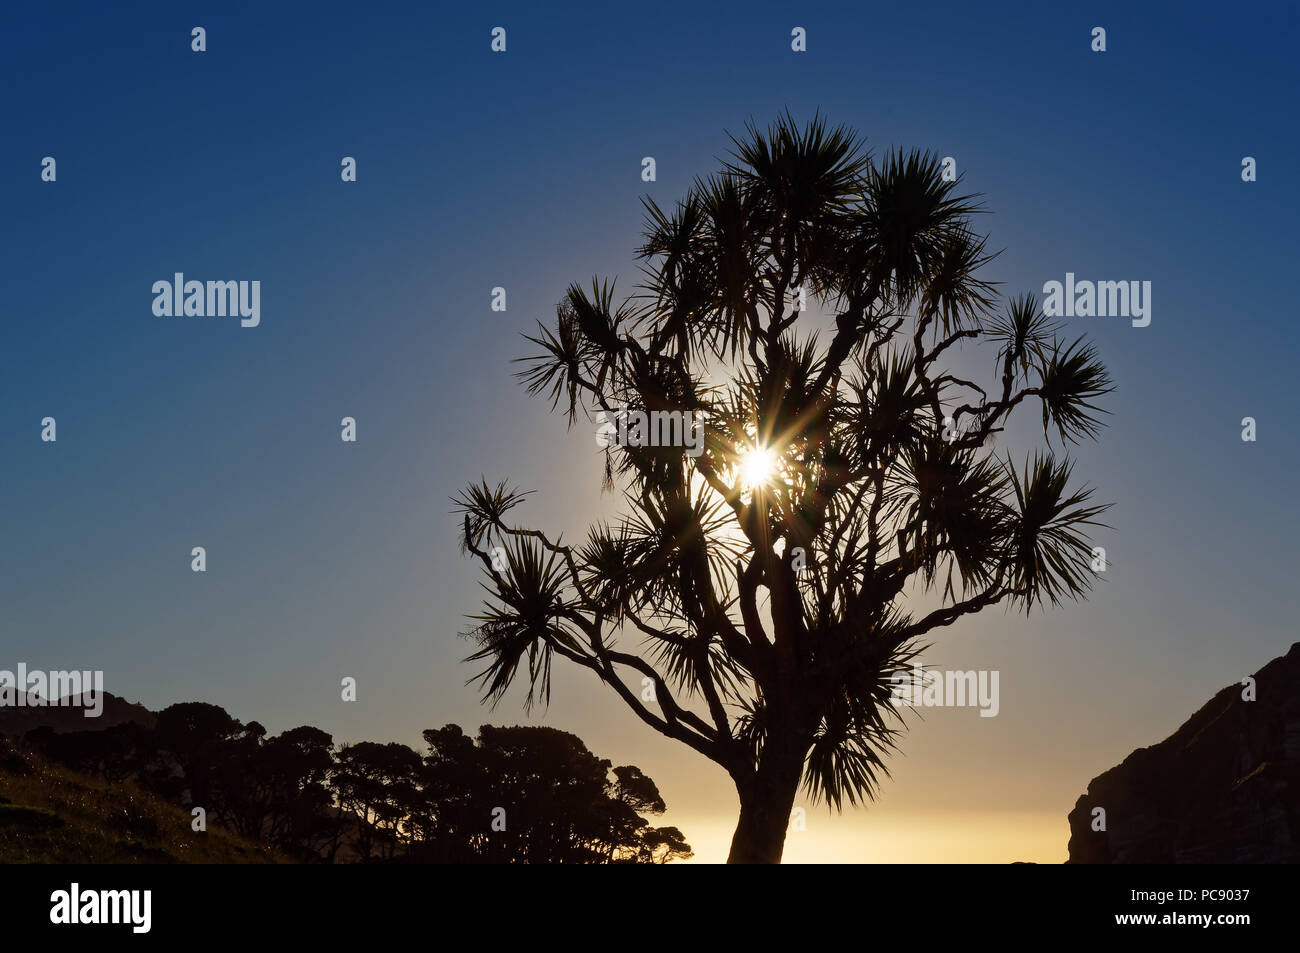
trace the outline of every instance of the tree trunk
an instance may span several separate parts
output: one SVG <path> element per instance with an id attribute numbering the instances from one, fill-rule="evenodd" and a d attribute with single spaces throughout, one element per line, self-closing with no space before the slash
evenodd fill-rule
<path id="1" fill-rule="evenodd" d="M 745 784 L 737 784 L 740 801 L 740 814 L 727 863 L 780 863 L 791 814 L 802 776 L 804 749 L 783 752 L 779 760 L 774 758 L 775 752 L 765 750 L 757 774 Z"/>

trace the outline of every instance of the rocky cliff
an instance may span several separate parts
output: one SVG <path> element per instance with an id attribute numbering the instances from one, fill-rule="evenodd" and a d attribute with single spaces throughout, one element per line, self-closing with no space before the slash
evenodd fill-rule
<path id="1" fill-rule="evenodd" d="M 1123 762 L 1093 780 L 1070 814 L 1069 863 L 1300 863 L 1300 647 L 1299 643 L 1254 674 L 1254 701 L 1242 697 L 1249 689 L 1240 682 L 1223 689 L 1169 738 L 1153 746 L 1134 751 Z M 1094 808 L 1105 810 L 1105 830 L 1094 830 Z"/>

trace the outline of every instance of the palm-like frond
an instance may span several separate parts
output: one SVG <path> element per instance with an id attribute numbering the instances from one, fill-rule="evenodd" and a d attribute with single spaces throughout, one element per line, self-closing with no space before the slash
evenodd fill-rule
<path id="1" fill-rule="evenodd" d="M 531 395 L 547 394 L 554 410 L 563 396 L 568 398 L 566 412 L 570 422 L 574 421 L 579 403 L 579 375 L 586 353 L 580 331 L 571 310 L 562 303 L 557 308 L 557 321 L 554 331 L 538 321 L 539 335 L 525 335 L 525 339 L 542 348 L 542 354 L 514 360 L 527 366 L 516 374 Z"/>
<path id="2" fill-rule="evenodd" d="M 906 448 L 906 481 L 911 497 L 904 524 L 914 561 L 929 580 L 935 576 L 941 562 L 947 558 L 957 570 L 964 588 L 983 587 L 995 576 L 1001 554 L 998 544 L 1004 533 L 1008 510 L 1002 496 L 1007 480 L 1000 467 L 990 458 L 979 458 L 971 449 L 959 449 L 935 437 Z M 950 577 L 945 590 L 952 593 L 952 581 Z"/>
<path id="3" fill-rule="evenodd" d="M 807 229 L 829 212 L 847 207 L 870 165 L 862 140 L 844 125 L 830 130 L 819 115 L 802 127 L 787 112 L 763 132 L 749 122 L 743 136 L 732 136 L 734 161 L 725 164 L 726 171 L 737 178 L 747 189 L 760 193 L 771 206 L 773 216 Z"/>
<path id="4" fill-rule="evenodd" d="M 467 634 L 478 644 L 478 649 L 466 658 L 466 662 L 485 661 L 487 666 L 469 681 L 480 686 L 485 699 L 495 703 L 503 696 L 524 666 L 528 677 L 527 708 L 539 701 L 549 704 L 552 655 L 557 643 L 576 652 L 581 650 L 577 641 L 564 623 L 568 606 L 564 597 L 565 571 L 557 553 L 547 551 L 533 538 L 515 538 L 502 548 L 505 566 L 484 586 L 493 598 L 485 604 L 485 611 L 473 617 L 477 624 Z"/>
<path id="5" fill-rule="evenodd" d="M 1034 295 L 1024 294 L 1011 300 L 1005 312 L 991 319 L 986 326 L 985 339 L 999 345 L 997 360 L 1013 381 L 1023 380 L 1032 365 L 1043 365 L 1048 359 L 1056 326 L 1045 313 Z"/>
<path id="6" fill-rule="evenodd" d="M 973 195 L 957 195 L 957 182 L 944 180 L 939 157 L 929 152 L 893 150 L 866 177 L 864 204 L 854 212 L 855 242 L 863 251 L 857 257 L 865 267 L 864 274 L 883 287 L 887 282 L 895 302 L 912 302 L 924 291 L 937 266 L 948 256 L 952 270 L 965 258 L 982 255 L 982 246 L 968 241 L 968 218 L 982 209 Z M 972 288 L 963 296 L 972 300 L 979 294 L 978 288 Z M 967 247 L 953 258 L 955 242 L 959 248 L 963 241 Z M 949 294 L 955 294 L 960 285 L 955 284 Z"/>
<path id="7" fill-rule="evenodd" d="M 900 633 L 908 619 L 891 607 L 866 633 L 850 641 L 852 661 L 842 670 L 842 679 L 819 724 L 805 762 L 804 784 L 814 801 L 823 801 L 839 812 L 845 799 L 853 806 L 874 798 L 882 778 L 890 775 L 883 759 L 896 745 L 903 721 L 894 705 L 892 676 L 908 667 L 923 647 L 903 642 Z"/>
<path id="8" fill-rule="evenodd" d="M 1090 589 L 1095 577 L 1091 568 L 1092 544 L 1087 527 L 1105 526 L 1096 519 L 1110 504 L 1089 504 L 1094 491 L 1088 487 L 1070 492 L 1069 486 L 1074 464 L 1067 460 L 1058 461 L 1051 455 L 1036 454 L 1021 473 L 1008 461 L 1006 471 L 1014 493 L 1016 510 L 1008 536 L 1007 562 L 1016 599 L 1027 612 L 1036 603 L 1058 604 L 1067 598 L 1078 598 Z"/>
<path id="9" fill-rule="evenodd" d="M 985 253 L 987 240 L 963 225 L 943 229 L 935 253 L 935 257 L 920 296 L 920 310 L 922 314 L 933 313 L 940 319 L 935 329 L 948 333 L 971 326 L 978 326 L 995 302 L 995 285 L 977 275 L 978 270 L 995 258 L 998 253 Z"/>
<path id="10" fill-rule="evenodd" d="M 602 380 L 611 372 L 626 346 L 620 335 L 633 316 L 629 303 L 614 306 L 614 283 L 593 279 L 590 292 L 576 283 L 570 285 L 557 308 L 556 328 L 552 330 L 539 323 L 539 336 L 525 335 L 525 339 L 542 348 L 542 354 L 514 360 L 527 366 L 515 373 L 531 394 L 545 394 L 550 397 L 552 409 L 557 407 L 562 396 L 567 398 L 567 413 L 570 423 L 574 422 L 579 404 L 579 379 L 585 373 Z"/>
<path id="11" fill-rule="evenodd" d="M 854 461 L 861 468 L 869 467 L 881 456 L 891 456 L 903 447 L 914 445 L 925 434 L 933 432 L 934 426 L 928 415 L 929 400 L 914 372 L 914 358 L 901 354 L 891 354 L 878 359 L 873 367 L 860 369 L 859 376 L 849 383 L 854 400 L 845 402 L 844 415 L 847 442 L 856 452 Z"/>
<path id="12" fill-rule="evenodd" d="M 501 536 L 495 529 L 502 524 L 505 513 L 523 501 L 532 491 L 523 491 L 509 488 L 506 482 L 502 481 L 493 486 L 489 485 L 485 478 L 481 478 L 479 484 L 471 484 L 458 496 L 453 498 L 454 512 L 462 513 L 464 517 L 460 548 L 462 553 L 467 552 L 469 546 L 479 546 Z"/>
<path id="13" fill-rule="evenodd" d="M 1042 403 L 1044 435 L 1050 423 L 1055 425 L 1062 440 L 1074 443 L 1084 436 L 1095 439 L 1100 429 L 1098 414 L 1110 413 L 1097 407 L 1094 401 L 1114 390 L 1109 373 L 1098 358 L 1093 344 L 1084 344 L 1082 336 L 1064 349 L 1057 343 L 1040 367 L 1040 381 L 1038 387 Z"/>

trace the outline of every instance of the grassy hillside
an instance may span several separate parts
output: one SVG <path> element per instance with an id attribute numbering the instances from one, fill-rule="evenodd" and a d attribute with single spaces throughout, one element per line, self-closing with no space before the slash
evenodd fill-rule
<path id="1" fill-rule="evenodd" d="M 0 863 L 270 863 L 285 862 L 275 852 L 209 824 L 208 832 L 192 832 L 190 814 L 128 784 L 109 784 L 53 765 L 0 737 Z"/>

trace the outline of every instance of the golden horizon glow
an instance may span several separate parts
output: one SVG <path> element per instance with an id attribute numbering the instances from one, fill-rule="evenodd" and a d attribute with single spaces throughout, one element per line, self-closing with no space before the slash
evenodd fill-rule
<path id="1" fill-rule="evenodd" d="M 807 830 L 787 833 L 782 864 L 1007 864 L 1019 861 L 1042 864 L 1062 864 L 1068 857 L 1069 824 L 1061 812 L 1025 810 L 882 810 L 877 807 L 870 811 L 859 810 L 828 816 L 824 808 L 807 812 Z M 697 815 L 681 811 L 668 820 L 684 831 L 696 855 L 685 864 L 722 864 L 726 859 L 736 824 L 732 814 Z"/>

